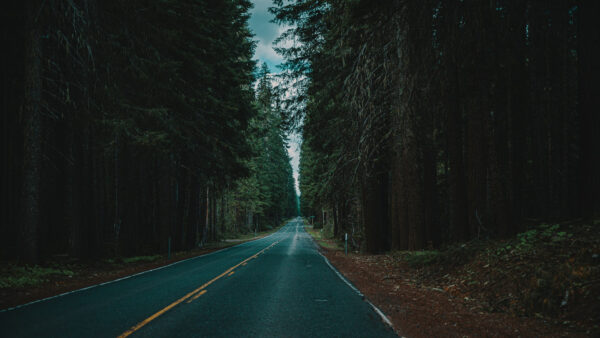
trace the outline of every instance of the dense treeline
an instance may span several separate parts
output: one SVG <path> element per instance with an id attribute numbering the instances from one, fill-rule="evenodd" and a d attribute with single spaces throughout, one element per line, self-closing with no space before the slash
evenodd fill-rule
<path id="1" fill-rule="evenodd" d="M 594 217 L 600 212 L 599 181 L 600 163 L 598 98 L 591 89 L 598 74 L 598 3 L 594 1 L 559 0 L 551 1 L 441 1 L 330 1 L 308 0 L 304 1 L 278 1 L 272 10 L 279 22 L 292 25 L 280 40 L 293 39 L 299 43 L 280 50 L 286 58 L 288 80 L 296 79 L 301 86 L 300 94 L 288 102 L 289 122 L 302 125 L 304 139 L 300 166 L 301 208 L 303 214 L 317 216 L 319 221 L 332 222 L 337 237 L 347 231 L 370 252 L 392 249 L 419 249 L 462 240 L 508 236 L 522 230 L 528 223 Z"/>
<path id="2" fill-rule="evenodd" d="M 251 119 L 249 124 L 250 132 L 246 135 L 255 155 L 245 163 L 251 170 L 251 174 L 247 177 L 239 180 L 236 189 L 225 195 L 226 199 L 231 201 L 231 217 L 239 221 L 235 223 L 247 226 L 256 225 L 256 226 L 277 224 L 284 217 L 297 215 L 298 211 L 297 198 L 290 159 L 286 149 L 284 129 L 281 117 L 281 110 L 278 104 L 278 98 L 273 87 L 273 79 L 266 64 L 262 64 L 258 75 L 256 104 L 258 109 L 257 114 Z M 241 221 L 244 217 L 248 217 L 246 221 Z"/>
<path id="3" fill-rule="evenodd" d="M 249 231 L 261 226 L 274 226 L 284 217 L 296 214 L 296 200 L 281 122 L 269 117 L 278 115 L 274 97 L 270 96 L 267 69 L 260 73 L 262 85 L 255 91 L 254 43 L 247 24 L 251 4 L 248 0 L 96 1 L 33 1 L 4 6 L 6 29 L 3 34 L 7 59 L 2 65 L 2 209 L 0 213 L 1 258 L 17 257 L 27 262 L 36 262 L 49 255 L 66 253 L 81 258 L 166 251 L 170 238 L 173 250 L 184 250 L 215 240 L 230 231 Z"/>

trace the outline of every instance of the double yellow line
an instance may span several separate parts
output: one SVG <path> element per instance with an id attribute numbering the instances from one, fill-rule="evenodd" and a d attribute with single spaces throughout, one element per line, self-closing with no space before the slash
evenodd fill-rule
<path id="1" fill-rule="evenodd" d="M 216 277 L 205 283 L 201 286 L 182 297 L 134 326 L 117 337 L 122 338 L 127 337 L 147 324 L 153 320 L 157 318 L 171 309 L 186 300 L 190 303 L 194 300 L 206 293 L 205 288 L 219 279 L 229 274 L 233 274 L 233 270 L 241 265 L 245 265 L 248 261 L 257 257 L 261 254 L 280 242 L 278 240 L 267 247 L 237 264 L 231 267 Z"/>

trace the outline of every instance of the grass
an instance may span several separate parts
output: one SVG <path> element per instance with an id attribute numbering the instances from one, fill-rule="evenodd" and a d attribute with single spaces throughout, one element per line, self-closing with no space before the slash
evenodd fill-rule
<path id="1" fill-rule="evenodd" d="M 255 238 L 255 236 L 254 232 L 250 232 L 246 233 L 230 234 L 226 236 L 225 236 L 227 240 L 232 240 L 241 241 L 250 240 L 254 238 Z M 265 233 L 271 231 L 269 230 L 270 231 L 265 231 L 257 232 L 256 237 L 257 237 Z"/>
<path id="2" fill-rule="evenodd" d="M 342 248 L 338 242 L 328 236 L 324 230 L 325 229 L 315 229 L 311 226 L 305 225 L 305 228 L 307 231 L 319 245 L 327 249 L 334 250 L 341 250 Z"/>
<path id="3" fill-rule="evenodd" d="M 395 251 L 390 254 L 415 270 L 415 280 L 428 280 L 433 286 L 441 288 L 455 286 L 461 295 L 485 301 L 490 311 L 508 312 L 521 316 L 551 317 L 569 321 L 574 320 L 588 320 L 589 313 L 595 313 L 598 301 L 597 292 L 600 279 L 600 264 L 597 256 L 600 251 L 600 238 L 596 221 L 585 223 L 579 221 L 556 224 L 540 224 L 533 226 L 509 238 L 490 240 L 472 240 L 468 242 L 451 244 L 438 250 L 408 251 Z"/>
<path id="4" fill-rule="evenodd" d="M 137 256 L 133 257 L 123 258 L 123 262 L 126 263 L 148 262 L 151 262 L 156 260 L 162 258 L 162 255 L 153 255 L 151 256 Z"/>
<path id="5" fill-rule="evenodd" d="M 255 234 L 253 231 L 246 233 L 228 233 L 223 236 L 223 240 L 233 241 L 237 241 L 241 242 L 251 240 L 258 237 L 265 236 L 269 235 L 277 231 L 282 227 L 290 221 L 288 220 L 275 227 L 268 225 L 262 226 L 261 229 L 264 229 Z"/>
<path id="6" fill-rule="evenodd" d="M 0 288 L 18 288 L 34 286 L 41 284 L 47 281 L 50 276 L 64 276 L 71 277 L 75 274 L 72 270 L 51 267 L 29 266 L 22 266 L 10 265 L 1 272 L 0 277 Z"/>
<path id="7" fill-rule="evenodd" d="M 412 267 L 418 267 L 430 265 L 439 261 L 440 259 L 440 252 L 433 250 L 428 250 L 424 251 L 402 251 L 397 254 L 402 256 L 405 261 Z"/>
<path id="8" fill-rule="evenodd" d="M 79 271 L 81 266 L 63 262 L 61 263 L 52 263 L 49 267 L 33 266 L 21 266 L 11 263 L 5 262 L 0 265 L 0 288 L 14 288 L 35 287 L 54 279 L 64 277 L 72 277 L 77 274 L 73 270 Z M 254 232 L 242 234 L 230 234 L 227 239 L 234 239 L 236 243 L 223 241 L 207 243 L 201 248 L 196 248 L 199 250 L 224 248 L 257 238 L 266 236 L 279 230 L 281 227 L 289 222 L 289 220 L 276 227 L 269 226 L 262 228 L 266 230 L 258 232 L 255 237 Z M 149 262 L 153 262 L 166 257 L 166 254 L 160 255 L 149 255 L 118 258 L 112 258 L 104 259 L 103 263 L 118 269 L 124 264 L 137 264 Z M 190 251 L 172 252 L 173 257 L 178 257 L 190 255 Z"/>

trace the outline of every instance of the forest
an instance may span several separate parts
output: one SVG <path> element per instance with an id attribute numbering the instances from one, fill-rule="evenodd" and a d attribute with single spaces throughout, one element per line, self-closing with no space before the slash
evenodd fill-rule
<path id="1" fill-rule="evenodd" d="M 2 64 L 2 110 L 0 244 L 0 259 L 39 264 L 52 255 L 65 254 L 80 260 L 165 252 L 191 249 L 222 238 L 227 234 L 260 230 L 278 226 L 284 218 L 297 215 L 298 204 L 287 147 L 288 142 L 280 109 L 268 67 L 258 67 L 253 59 L 255 43 L 248 25 L 250 2 L 246 0 L 100 1 L 92 0 L 52 1 L 32 0 L 3 5 L 5 60 Z"/>
<path id="2" fill-rule="evenodd" d="M 2 4 L 4 57 L 1 68 L 0 189 L 0 336 L 106 335 L 211 336 L 350 336 L 381 337 L 514 336 L 525 337 L 600 336 L 600 97 L 592 84 L 600 77 L 600 0 L 26 0 Z"/>
<path id="3" fill-rule="evenodd" d="M 56 253 L 85 258 L 164 252 L 171 241 L 174 250 L 185 250 L 221 239 L 226 234 L 269 228 L 300 211 L 305 216 L 314 216 L 317 224 L 330 224 L 337 239 L 349 232 L 352 248 L 374 253 L 397 249 L 419 250 L 472 239 L 507 238 L 537 223 L 592 219 L 600 214 L 600 178 L 598 95 L 593 95 L 593 80 L 598 74 L 598 5 L 588 1 L 377 1 L 275 1 L 270 10 L 275 22 L 289 28 L 279 37 L 279 52 L 285 59 L 279 75 L 253 61 L 255 42 L 248 26 L 250 1 L 94 1 L 38 1 L 22 3 L 5 20 L 4 38 L 9 47 L 2 68 L 2 198 L 0 230 L 2 258 L 34 263 Z M 301 200 L 296 194 L 287 148 L 290 131 L 302 133 L 300 180 Z M 284 95 L 293 86 L 296 95 Z"/>
<path id="4" fill-rule="evenodd" d="M 599 76 L 599 10 L 597 1 L 558 0 L 548 1 L 449 1 L 435 0 L 413 1 L 310 0 L 293 2 L 277 0 L 271 10 L 277 22 L 290 27 L 278 40 L 292 40 L 296 43 L 278 49 L 285 57 L 283 80 L 297 85 L 298 95 L 285 101 L 286 124 L 303 132 L 300 166 L 301 214 L 315 216 L 316 224 L 330 224 L 338 240 L 348 232 L 353 248 L 372 253 L 394 250 L 419 250 L 474 239 L 507 238 L 525 230 L 529 225 L 550 222 L 592 220 L 600 215 L 600 137 L 599 95 L 594 94 L 593 81 Z"/>

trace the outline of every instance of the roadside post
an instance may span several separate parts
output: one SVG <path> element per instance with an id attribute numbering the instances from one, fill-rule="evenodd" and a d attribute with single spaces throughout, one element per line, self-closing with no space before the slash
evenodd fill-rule
<path id="1" fill-rule="evenodd" d="M 348 239 L 348 235 L 349 234 L 345 233 L 345 254 L 347 257 L 347 251 Z"/>

